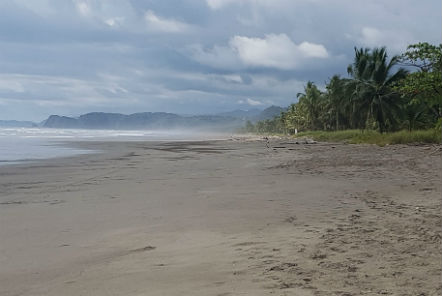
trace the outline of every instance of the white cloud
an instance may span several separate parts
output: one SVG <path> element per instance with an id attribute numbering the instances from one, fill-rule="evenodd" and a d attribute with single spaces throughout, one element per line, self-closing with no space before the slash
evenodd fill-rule
<path id="1" fill-rule="evenodd" d="M 152 10 L 148 10 L 145 14 L 145 20 L 148 26 L 148 30 L 152 31 L 163 32 L 173 33 L 177 33 L 189 30 L 190 28 L 191 27 L 187 24 L 173 19 L 168 19 L 157 16 Z"/>
<path id="2" fill-rule="evenodd" d="M 130 2 L 115 0 L 71 0 L 74 8 L 77 11 L 78 15 L 90 21 L 93 21 L 101 25 L 105 24 L 111 28 L 115 29 L 118 28 L 123 28 L 132 31 L 140 31 L 140 22 L 144 22 L 143 17 L 139 17 Z M 72 13 L 70 9 L 65 9 L 64 12 L 70 14 Z"/>
<path id="3" fill-rule="evenodd" d="M 91 9 L 89 5 L 84 1 L 75 0 L 74 3 L 78 12 L 82 15 L 85 16 L 89 16 L 91 13 Z"/>
<path id="4" fill-rule="evenodd" d="M 326 49 L 323 45 L 319 44 L 316 44 L 304 41 L 299 45 L 299 49 L 306 57 L 321 58 L 326 58 L 328 57 L 328 53 Z"/>
<path id="5" fill-rule="evenodd" d="M 292 7 L 297 5 L 301 5 L 304 3 L 319 3 L 323 2 L 327 4 L 329 0 L 295 0 L 297 1 L 291 0 L 206 0 L 206 3 L 209 8 L 213 10 L 220 10 L 227 6 L 234 5 L 248 5 L 255 8 L 262 7 L 266 9 L 285 10 L 289 7 Z"/>
<path id="6" fill-rule="evenodd" d="M 264 103 L 260 101 L 248 98 L 246 99 L 241 99 L 237 101 L 237 104 L 245 105 L 246 104 L 250 106 L 255 106 L 253 107 L 260 106 L 264 105 Z M 268 102 L 269 101 L 265 102 L 268 103 Z"/>
<path id="7" fill-rule="evenodd" d="M 252 6 L 260 6 L 268 8 L 276 8 L 287 7 L 287 5 L 293 4 L 294 0 L 205 0 L 210 9 L 215 10 L 219 10 L 225 7 L 230 5 L 241 4 L 249 4 Z M 318 0 L 295 0 L 298 2 L 314 2 Z"/>
<path id="8" fill-rule="evenodd" d="M 212 9 L 215 10 L 220 9 L 226 5 L 240 1 L 241 0 L 206 0 L 207 5 Z"/>
<path id="9" fill-rule="evenodd" d="M 7 80 L 2 77 L 3 79 L 0 80 L 0 93 L 6 92 L 10 92 L 21 93 L 25 92 L 25 90 L 22 84 L 18 81 L 13 80 L 11 79 Z"/>
<path id="10" fill-rule="evenodd" d="M 129 91 L 120 84 L 125 81 L 120 81 L 112 76 L 101 76 L 101 80 L 91 81 L 84 79 L 78 79 L 55 76 L 39 75 L 9 74 L 0 74 L 0 95 L 9 95 L 10 99 L 25 100 L 28 102 L 52 102 L 56 105 L 83 106 L 88 105 L 95 105 L 101 103 L 117 102 L 119 98 L 124 97 Z M 63 100 L 60 100 L 60 94 L 63 94 Z"/>
<path id="11" fill-rule="evenodd" d="M 210 49 L 206 49 L 199 45 L 192 45 L 187 48 L 187 52 L 189 52 L 193 59 L 202 64 L 211 66 L 220 69 L 239 69 L 241 66 L 241 62 L 235 53 L 230 47 L 220 46 L 216 45 Z"/>
<path id="12" fill-rule="evenodd" d="M 273 34 L 265 35 L 265 38 L 252 38 L 240 36 L 233 37 L 230 41 L 231 48 L 236 51 L 241 61 L 247 66 L 270 67 L 282 69 L 294 69 L 306 58 L 328 58 L 328 53 L 324 45 L 304 42 L 299 45 L 295 44 L 286 34 L 281 34 L 277 35 Z"/>
<path id="13" fill-rule="evenodd" d="M 359 44 L 370 47 L 376 47 L 385 46 L 390 49 L 396 52 L 401 52 L 406 49 L 407 45 L 414 42 L 411 40 L 415 39 L 410 35 L 410 33 L 398 30 L 380 30 L 376 28 L 372 27 L 363 27 L 361 30 L 360 36 L 358 40 Z"/>
<path id="14" fill-rule="evenodd" d="M 257 100 L 252 100 L 254 99 L 247 98 L 246 100 L 247 104 L 251 105 L 252 106 L 258 106 L 263 105 L 263 103 Z"/>
<path id="15" fill-rule="evenodd" d="M 189 48 L 192 58 L 200 63 L 221 69 L 238 69 L 246 67 L 266 67 L 287 70 L 294 69 L 309 59 L 316 58 L 327 58 L 329 55 L 325 47 L 321 44 L 310 43 L 305 41 L 298 45 L 293 42 L 286 34 L 270 34 L 262 38 L 253 38 L 241 36 L 235 36 L 230 39 L 229 46 L 220 46 L 216 45 L 210 49 L 205 49 L 200 45 L 194 45 Z"/>
<path id="16" fill-rule="evenodd" d="M 382 34 L 380 31 L 375 28 L 369 27 L 366 27 L 362 28 L 361 36 L 362 40 L 361 41 L 366 44 L 370 46 L 380 45 L 378 44 L 380 43 L 382 38 Z"/>
<path id="17" fill-rule="evenodd" d="M 105 23 L 111 27 L 119 27 L 123 24 L 124 20 L 124 17 L 112 17 L 114 18 L 109 18 L 103 21 L 105 22 Z"/>
<path id="18" fill-rule="evenodd" d="M 241 76 L 236 74 L 232 74 L 230 75 L 223 75 L 221 76 L 226 82 L 231 83 L 243 83 L 243 80 Z"/>

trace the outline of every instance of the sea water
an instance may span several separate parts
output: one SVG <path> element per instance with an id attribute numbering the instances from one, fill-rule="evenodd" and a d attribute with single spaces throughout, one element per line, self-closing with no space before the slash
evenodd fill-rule
<path id="1" fill-rule="evenodd" d="M 97 151 L 69 148 L 66 142 L 73 141 L 132 141 L 182 139 L 189 136 L 189 132 L 185 137 L 185 133 L 177 131 L 160 131 L 138 130 L 134 131 L 124 130 L 97 130 L 75 129 L 59 129 L 37 128 L 0 128 L 0 165 L 14 164 L 19 163 L 42 159 L 61 157 L 97 152 Z"/>

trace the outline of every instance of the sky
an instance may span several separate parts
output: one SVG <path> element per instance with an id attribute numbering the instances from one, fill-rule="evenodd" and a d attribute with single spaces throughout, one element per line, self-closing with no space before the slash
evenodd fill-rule
<path id="1" fill-rule="evenodd" d="M 212 114 L 239 109 L 265 108 L 271 105 L 287 106 L 296 101 L 296 94 L 303 91 L 306 81 L 313 81 L 321 88 L 334 73 L 346 76 L 346 68 L 352 61 L 355 47 L 373 47 L 386 46 L 390 56 L 402 53 L 409 44 L 425 41 L 434 44 L 442 43 L 442 1 L 436 0 L 155 0 L 0 0 L 0 119 L 8 119 L 42 121 L 52 114 L 73 116 L 96 111 L 126 113 L 163 111 L 181 114 Z"/>

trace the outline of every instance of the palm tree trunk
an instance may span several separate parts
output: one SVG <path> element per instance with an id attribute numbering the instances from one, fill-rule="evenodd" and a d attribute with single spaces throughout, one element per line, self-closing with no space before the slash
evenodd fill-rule
<path id="1" fill-rule="evenodd" d="M 339 114 L 340 113 L 336 112 L 336 131 L 338 131 L 339 127 Z"/>

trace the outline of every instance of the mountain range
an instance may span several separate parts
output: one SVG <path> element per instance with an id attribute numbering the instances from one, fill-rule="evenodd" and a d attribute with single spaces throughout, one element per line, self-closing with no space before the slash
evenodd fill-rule
<path id="1" fill-rule="evenodd" d="M 8 120 L 0 120 L 0 127 L 7 127 L 11 128 L 20 127 L 25 127 L 29 128 L 33 127 L 37 127 L 40 125 L 38 124 L 30 121 L 26 121 Z"/>
<path id="2" fill-rule="evenodd" d="M 272 106 L 262 110 L 257 109 L 245 110 L 238 110 L 211 115 L 180 115 L 172 113 L 160 112 L 148 112 L 136 113 L 128 115 L 117 113 L 94 112 L 85 114 L 78 117 L 71 117 L 56 115 L 52 115 L 42 122 L 37 124 L 29 121 L 0 121 L 0 126 L 7 127 L 33 127 L 56 128 L 102 129 L 151 129 L 155 130 L 166 129 L 193 129 L 223 131 L 233 131 L 243 126 L 248 121 L 255 122 L 261 120 L 270 119 L 280 114 L 284 109 L 276 106 Z"/>

